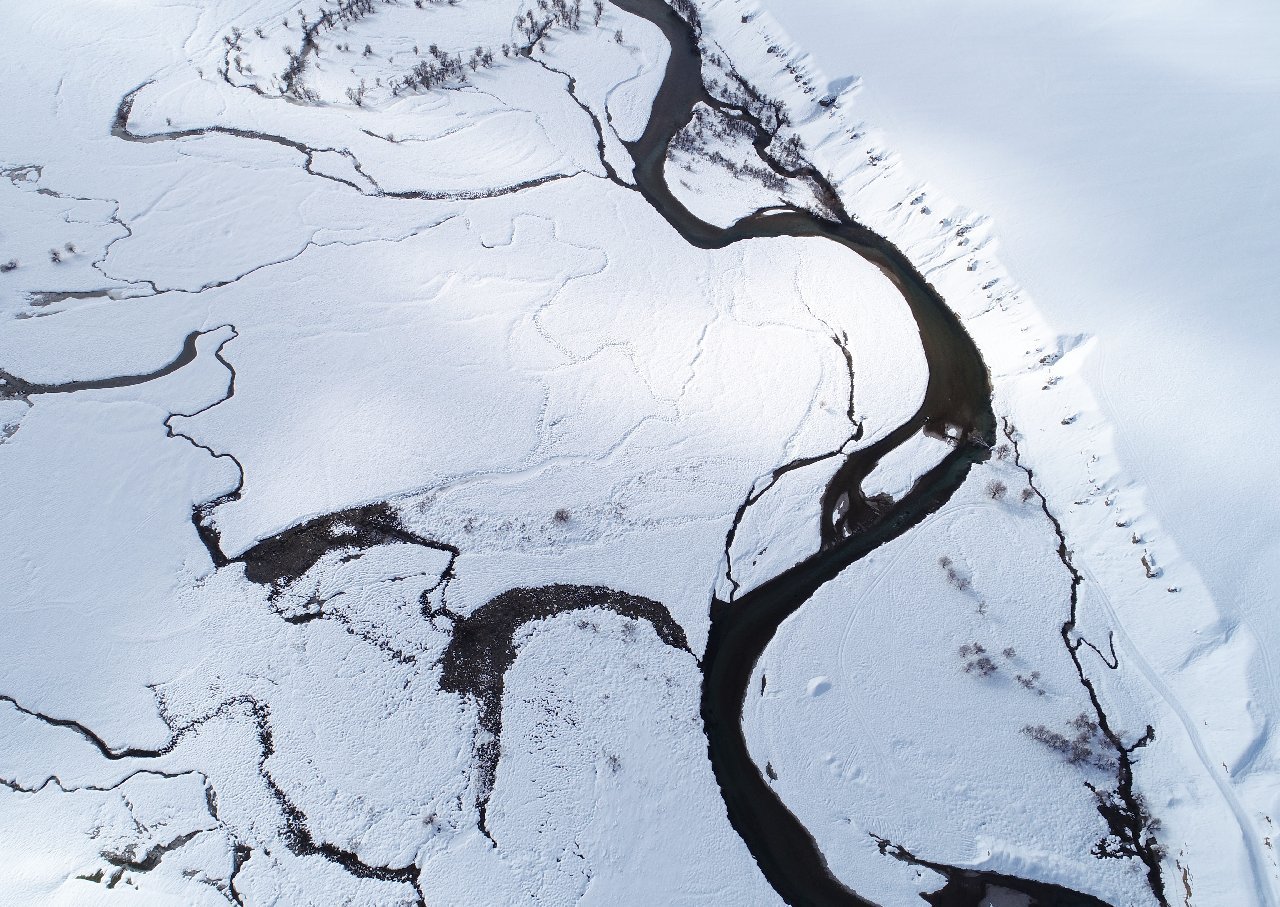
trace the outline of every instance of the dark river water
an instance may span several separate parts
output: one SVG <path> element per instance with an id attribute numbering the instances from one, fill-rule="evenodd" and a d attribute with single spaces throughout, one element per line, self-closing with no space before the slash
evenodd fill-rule
<path id="1" fill-rule="evenodd" d="M 841 212 L 837 195 L 821 174 L 809 167 L 789 171 L 764 154 L 762 160 L 782 175 L 805 175 L 836 208 L 832 220 L 799 210 L 752 215 L 725 229 L 699 220 L 674 197 L 664 178 L 669 143 L 691 118 L 696 103 L 723 110 L 729 107 L 706 92 L 696 31 L 661 0 L 612 0 L 615 6 L 659 26 L 671 46 L 671 56 L 644 135 L 626 145 L 634 160 L 637 186 L 646 199 L 692 246 L 717 249 L 745 239 L 776 237 L 822 237 L 844 246 L 879 268 L 901 292 L 918 326 L 929 373 L 926 395 L 916 414 L 880 440 L 850 455 L 837 470 L 823 498 L 822 550 L 731 602 L 713 601 L 709 639 L 703 659 L 702 709 L 710 759 L 732 823 L 776 892 L 792 905 L 862 905 L 871 904 L 832 874 L 814 838 L 778 797 L 749 754 L 742 724 L 743 709 L 754 668 L 783 621 L 806 603 L 818 589 L 855 561 L 902 535 L 945 504 L 965 480 L 972 466 L 988 458 L 996 433 L 989 374 L 977 348 L 955 314 L 896 246 Z M 981 904 L 990 889 L 1003 888 L 1030 896 L 1033 904 L 1098 906 L 1104 902 L 1057 886 L 930 863 L 887 844 L 887 856 L 935 870 L 947 878 L 944 888 L 924 898 L 938 907 Z M 959 439 L 945 459 L 919 479 L 910 492 L 898 502 L 867 501 L 860 484 L 881 458 L 920 431 Z M 769 145 L 763 132 L 758 151 Z M 836 509 L 842 498 L 848 502 L 847 510 Z"/>

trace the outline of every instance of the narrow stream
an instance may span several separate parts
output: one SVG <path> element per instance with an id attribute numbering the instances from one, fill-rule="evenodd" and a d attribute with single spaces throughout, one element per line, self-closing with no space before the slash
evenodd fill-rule
<path id="1" fill-rule="evenodd" d="M 151 372 L 135 375 L 115 376 L 99 379 L 78 380 L 52 384 L 27 381 L 0 369 L 0 399 L 26 399 L 33 395 L 70 393 L 85 390 L 110 389 L 137 386 L 164 377 L 193 362 L 197 354 L 197 341 L 202 335 L 214 332 L 222 328 L 215 328 L 205 331 L 193 331 L 186 336 L 182 348 L 173 360 Z"/>

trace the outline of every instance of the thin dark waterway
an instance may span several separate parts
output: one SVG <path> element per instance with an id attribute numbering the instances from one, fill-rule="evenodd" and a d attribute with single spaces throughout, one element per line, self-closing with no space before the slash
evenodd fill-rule
<path id="1" fill-rule="evenodd" d="M 221 330 L 223 326 L 209 330 L 189 332 L 179 353 L 168 363 L 150 372 L 134 375 L 114 376 L 98 379 L 77 380 L 60 383 L 41 383 L 28 381 L 0 369 L 0 399 L 28 399 L 35 395 L 72 393 L 85 390 L 114 389 L 141 385 L 167 376 L 193 362 L 197 354 L 197 342 L 201 336 Z"/>

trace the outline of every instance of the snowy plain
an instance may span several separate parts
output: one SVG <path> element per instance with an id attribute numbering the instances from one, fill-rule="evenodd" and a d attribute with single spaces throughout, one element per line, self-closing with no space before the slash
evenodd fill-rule
<path id="1" fill-rule="evenodd" d="M 879 444 L 930 400 L 922 331 L 887 273 L 818 236 L 758 236 L 714 249 L 691 245 L 638 192 L 629 161 L 669 56 L 657 27 L 609 6 L 587 28 L 558 27 L 514 57 L 495 49 L 535 26 L 535 4 L 348 4 L 292 87 L 280 78 L 323 5 L 229 0 L 197 9 L 160 3 L 144 18 L 89 4 L 72 15 L 22 3 L 19 27 L 32 36 L 7 63 L 26 98 L 0 142 L 5 194 L 3 302 L 0 472 L 9 504 L 0 520 L 5 635 L 0 693 L 0 848 L 13 868 L 0 887 L 14 903 L 774 903 L 761 858 L 725 811 L 699 715 L 704 649 L 716 618 L 751 606 L 753 589 L 829 545 L 823 489 L 842 460 Z M 856 92 L 819 104 L 827 85 L 754 2 L 702 2 L 704 79 L 776 99 L 817 177 L 795 168 L 778 188 L 780 141 L 752 160 L 768 104 L 718 97 L 746 127 L 709 125 L 664 161 L 679 204 L 720 228 L 760 207 L 791 205 L 834 218 L 832 194 L 937 285 L 982 354 L 994 384 L 995 443 L 933 515 L 829 581 L 785 623 L 757 665 L 741 724 L 759 774 L 812 834 L 836 879 L 881 904 L 912 904 L 962 870 L 1054 884 L 1117 904 L 1170 903 L 1194 882 L 1196 903 L 1274 904 L 1267 814 L 1276 798 L 1268 715 L 1246 703 L 1249 638 L 1224 618 L 1109 449 L 1109 429 L 1081 380 L 1090 344 L 1051 331 L 994 258 L 991 226 L 916 181 L 860 122 Z M 884 455 L 861 489 L 900 503 L 943 456 L 974 441 L 930 425 Z M 446 55 L 493 49 L 496 63 L 441 91 L 391 87 L 440 42 Z M 490 657 L 459 669 L 459 639 Z"/>

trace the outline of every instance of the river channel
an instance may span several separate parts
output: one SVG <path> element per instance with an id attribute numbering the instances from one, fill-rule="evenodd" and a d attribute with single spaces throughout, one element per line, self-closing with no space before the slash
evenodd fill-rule
<path id="1" fill-rule="evenodd" d="M 880 269 L 900 291 L 918 327 L 929 372 L 925 398 L 914 415 L 880 440 L 848 455 L 823 494 L 822 550 L 730 602 L 712 601 L 710 634 L 702 661 L 704 673 L 701 706 L 711 763 L 732 823 L 775 891 L 791 905 L 871 905 L 832 873 L 814 837 L 781 801 L 750 756 L 741 719 L 754 668 L 783 621 L 806 604 L 818 589 L 856 561 L 907 532 L 948 502 L 974 465 L 988 458 L 996 436 L 989 374 L 978 349 L 954 312 L 897 247 L 841 211 L 836 191 L 815 168 L 805 167 L 802 173 L 837 209 L 832 220 L 798 209 L 756 213 L 724 229 L 698 219 L 673 196 L 664 175 L 669 145 L 700 103 L 746 117 L 762 131 L 756 150 L 765 152 L 770 140 L 759 119 L 710 95 L 704 85 L 697 31 L 662 0 L 611 0 L 616 7 L 656 24 L 671 46 L 670 58 L 645 131 L 639 139 L 625 144 L 633 159 L 638 190 L 689 243 L 700 248 L 720 248 L 745 239 L 776 237 L 822 237 L 841 244 Z M 1098 907 L 1103 901 L 1053 885 L 926 862 L 899 848 L 884 848 L 889 856 L 940 872 L 948 880 L 942 889 L 923 897 L 936 907 L 984 904 L 989 888 L 1003 888 L 1029 896 L 1032 903 L 1055 907 Z M 952 451 L 897 502 L 868 501 L 860 486 L 877 462 L 920 430 L 954 440 Z M 797 176 L 763 152 L 761 161 L 785 176 Z"/>

